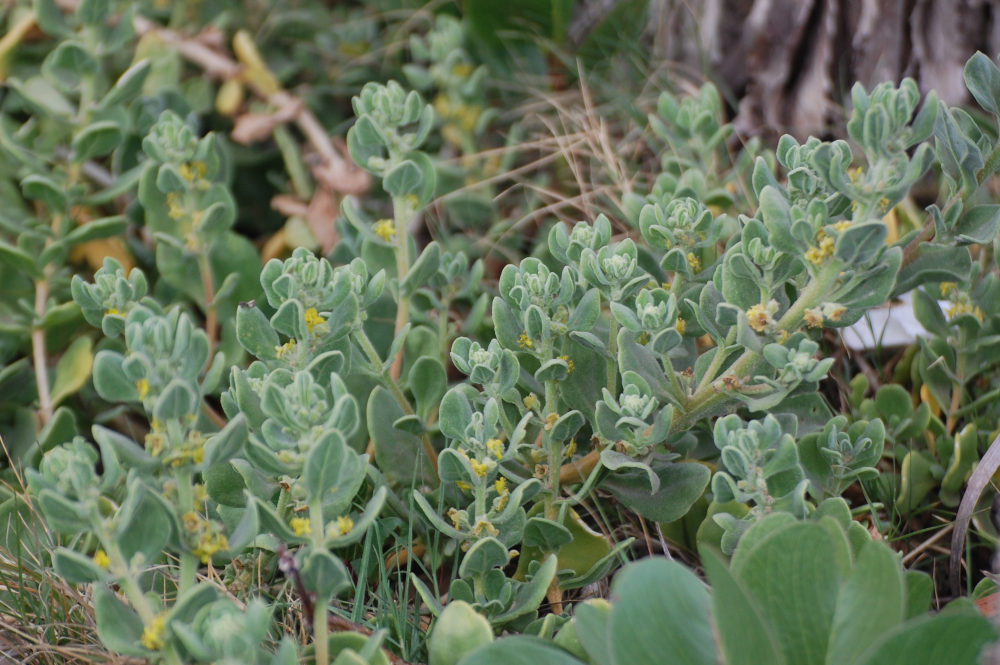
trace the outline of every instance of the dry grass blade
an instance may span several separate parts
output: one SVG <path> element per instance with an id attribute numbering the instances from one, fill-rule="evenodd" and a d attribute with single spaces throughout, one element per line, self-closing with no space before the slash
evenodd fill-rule
<path id="1" fill-rule="evenodd" d="M 960 563 L 966 535 L 973 512 L 983 491 L 1000 466 L 1000 434 L 993 441 L 969 479 L 966 490 L 961 501 L 955 521 L 955 526 L 952 536 L 950 559 L 950 582 L 953 592 L 956 596 L 960 595 Z"/>

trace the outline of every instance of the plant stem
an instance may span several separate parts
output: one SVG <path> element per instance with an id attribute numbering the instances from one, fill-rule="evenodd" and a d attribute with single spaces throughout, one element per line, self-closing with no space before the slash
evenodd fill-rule
<path id="1" fill-rule="evenodd" d="M 546 519 L 554 520 L 557 516 L 555 505 L 558 498 L 560 487 L 560 466 L 563 448 L 562 442 L 551 436 L 551 431 L 546 431 L 545 436 L 548 452 L 548 488 L 549 492 L 544 501 L 544 512 Z M 545 383 L 545 402 L 543 414 L 544 427 L 549 428 L 548 416 L 557 414 L 557 393 L 556 382 L 548 379 Z"/>
<path id="2" fill-rule="evenodd" d="M 315 661 L 315 665 L 329 665 L 329 652 L 328 623 L 327 619 L 329 598 L 317 597 L 314 607 L 312 620 Z M 312 531 L 311 536 L 312 546 L 316 551 L 325 549 L 324 537 L 325 527 L 321 501 L 314 499 L 309 506 L 309 515 Z"/>
<path id="3" fill-rule="evenodd" d="M 614 396 L 618 396 L 618 360 L 617 356 L 618 352 L 617 336 L 619 327 L 617 321 L 612 314 L 609 317 L 609 349 L 611 356 L 607 361 L 607 381 L 606 386 L 610 394 Z"/>
<path id="4" fill-rule="evenodd" d="M 719 369 L 725 357 L 728 346 L 731 342 L 735 340 L 735 329 L 731 329 L 727 336 L 725 341 L 717 346 L 709 366 L 698 385 L 695 391 L 696 393 L 702 390 L 710 384 L 715 379 Z"/>
<path id="5" fill-rule="evenodd" d="M 218 327 L 217 312 L 215 302 L 215 287 L 211 267 L 206 252 L 208 248 L 202 247 L 198 254 L 198 261 L 205 303 L 205 328 L 209 345 L 208 363 L 212 363 L 212 358 L 218 337 Z"/>
<path id="6" fill-rule="evenodd" d="M 189 512 L 194 512 L 194 504 L 191 471 L 177 470 L 174 474 L 174 481 L 177 486 L 177 502 L 178 510 L 182 517 Z M 178 591 L 178 597 L 180 597 L 195 584 L 198 567 L 198 560 L 192 552 L 182 545 L 182 550 L 180 554 L 180 575 Z"/>
<path id="7" fill-rule="evenodd" d="M 411 211 L 411 207 L 403 197 L 393 197 L 394 225 L 396 246 L 395 250 L 397 279 L 397 309 L 394 326 L 394 338 L 409 321 L 410 311 L 410 297 L 403 292 L 402 284 L 410 269 L 409 252 L 409 237 L 407 228 Z M 397 382 L 401 375 L 405 344 L 400 349 L 392 365 L 390 373 L 392 379 Z"/>
<path id="8" fill-rule="evenodd" d="M 449 362 L 450 341 L 448 327 L 450 313 L 451 301 L 450 296 L 443 299 L 441 311 L 439 315 L 439 327 L 438 331 L 442 363 L 447 367 Z"/>
<path id="9" fill-rule="evenodd" d="M 137 579 L 113 537 L 105 527 L 101 517 L 95 509 L 91 516 L 91 525 L 93 530 L 108 556 L 110 562 L 109 570 L 117 579 L 117 584 L 133 607 L 145 626 L 149 626 L 157 617 L 157 613 L 147 597 L 142 591 Z M 161 652 L 166 662 L 170 665 L 182 665 L 182 661 L 173 645 L 167 644 Z"/>
<path id="10" fill-rule="evenodd" d="M 381 371 L 379 375 L 383 384 L 390 392 L 407 415 L 414 415 L 415 411 L 396 379 L 390 374 Z M 358 328 L 354 337 L 370 362 L 377 368 L 381 368 L 382 362 L 376 349 L 362 328 Z M 425 433 L 421 436 L 424 449 L 429 458 L 436 473 L 437 467 L 437 453 L 430 439 L 429 434 Z M 403 356 L 401 351 L 399 357 Z"/>

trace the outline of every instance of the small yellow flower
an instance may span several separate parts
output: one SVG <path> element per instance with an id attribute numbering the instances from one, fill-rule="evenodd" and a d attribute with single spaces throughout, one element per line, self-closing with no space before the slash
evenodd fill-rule
<path id="1" fill-rule="evenodd" d="M 818 246 L 810 248 L 805 254 L 805 258 L 812 263 L 818 265 L 833 255 L 835 247 L 835 243 L 834 239 L 826 234 L 822 229 L 817 236 Z"/>
<path id="2" fill-rule="evenodd" d="M 396 234 L 396 229 L 393 220 L 389 219 L 380 219 L 374 225 L 374 231 L 377 236 L 386 241 L 390 241 Z"/>
<path id="3" fill-rule="evenodd" d="M 564 354 L 558 357 L 562 360 L 567 364 L 568 368 L 568 372 L 572 373 L 575 368 L 575 364 L 569 356 Z"/>
<path id="4" fill-rule="evenodd" d="M 821 311 L 818 307 L 805 310 L 804 315 L 804 319 L 808 327 L 813 328 L 818 328 L 823 326 L 823 316 Z"/>
<path id="5" fill-rule="evenodd" d="M 339 516 L 336 521 L 336 528 L 340 535 L 348 534 L 354 527 L 354 521 L 348 516 Z"/>
<path id="6" fill-rule="evenodd" d="M 851 226 L 852 222 L 849 220 L 842 220 L 832 225 L 835 230 L 839 232 L 843 232 L 844 231 Z"/>
<path id="7" fill-rule="evenodd" d="M 772 316 L 777 312 L 778 304 L 774 299 L 765 304 L 759 304 L 752 307 L 746 313 L 749 326 L 757 332 L 763 332 L 772 322 Z"/>
<path id="8" fill-rule="evenodd" d="M 471 490 L 471 486 L 472 485 L 467 482 L 463 481 L 457 481 L 456 483 L 460 490 L 467 492 L 467 491 Z"/>
<path id="9" fill-rule="evenodd" d="M 502 440 L 495 438 L 491 438 L 486 443 L 487 450 L 498 460 L 502 458 L 504 453 L 504 446 Z"/>
<path id="10" fill-rule="evenodd" d="M 290 520 L 290 524 L 296 536 L 302 536 L 311 535 L 311 523 L 309 518 L 294 517 Z"/>
<path id="11" fill-rule="evenodd" d="M 859 178 L 863 173 L 864 169 L 860 166 L 853 168 L 848 170 L 848 175 L 851 183 L 856 183 Z"/>
<path id="12" fill-rule="evenodd" d="M 204 520 L 201 515 L 194 511 L 189 511 L 182 516 L 182 520 L 184 527 L 187 531 L 194 532 L 201 530 Z"/>
<path id="13" fill-rule="evenodd" d="M 961 314 L 971 314 L 981 322 L 985 319 L 984 313 L 979 306 L 974 306 L 967 302 L 960 302 L 955 304 L 946 312 L 950 320 Z"/>
<path id="14" fill-rule="evenodd" d="M 184 163 L 178 169 L 181 177 L 190 182 L 203 179 L 207 172 L 207 165 L 201 161 L 194 161 L 196 162 Z"/>
<path id="15" fill-rule="evenodd" d="M 150 391 L 150 384 L 147 378 L 141 378 L 136 383 L 136 387 L 138 392 L 139 400 L 144 400 L 148 395 Z"/>
<path id="16" fill-rule="evenodd" d="M 104 315 L 106 316 L 111 315 L 119 315 L 124 316 L 123 312 L 122 312 L 116 308 L 110 308 L 105 311 Z"/>
<path id="17" fill-rule="evenodd" d="M 168 215 L 171 219 L 178 220 L 184 217 L 186 213 L 182 207 L 180 195 L 176 192 L 171 192 L 166 195 L 166 201 L 168 209 Z"/>
<path id="18" fill-rule="evenodd" d="M 152 651 L 157 651 L 163 648 L 165 643 L 166 623 L 166 612 L 162 612 L 155 617 L 149 624 L 145 626 L 141 639 L 142 646 Z"/>
<path id="19" fill-rule="evenodd" d="M 196 483 L 193 488 L 194 501 L 198 503 L 204 503 L 208 501 L 209 495 L 205 486 L 203 483 Z"/>
<path id="20" fill-rule="evenodd" d="M 954 282 L 942 282 L 940 285 L 940 289 L 942 296 L 947 296 L 956 291 L 957 289 L 957 284 Z"/>
<path id="21" fill-rule="evenodd" d="M 565 449 L 563 454 L 567 459 L 571 458 L 576 453 L 578 445 L 575 439 L 572 439 Z"/>
<path id="22" fill-rule="evenodd" d="M 483 519 L 476 522 L 472 529 L 472 534 L 477 537 L 486 536 L 491 537 L 495 537 L 499 535 L 499 532 L 493 524 L 487 520 Z"/>
<path id="23" fill-rule="evenodd" d="M 292 351 L 296 345 L 295 340 L 290 340 L 282 345 L 275 347 L 275 351 L 278 358 L 282 358 L 288 353 Z M 308 320 L 307 323 L 308 326 Z"/>
<path id="24" fill-rule="evenodd" d="M 315 327 L 326 323 L 326 320 L 318 312 L 316 308 L 310 307 L 305 311 L 305 321 L 309 332 L 312 333 Z"/>
<path id="25" fill-rule="evenodd" d="M 532 349 L 534 345 L 533 342 L 526 332 L 522 332 L 518 340 L 518 347 Z"/>
<path id="26" fill-rule="evenodd" d="M 473 471 L 477 476 L 481 478 L 486 476 L 489 470 L 489 466 L 484 462 L 475 459 L 471 459 L 470 462 Z"/>
<path id="27" fill-rule="evenodd" d="M 693 252 L 689 252 L 686 257 L 689 265 L 693 272 L 697 273 L 701 271 L 702 265 L 700 260 Z"/>
<path id="28" fill-rule="evenodd" d="M 99 549 L 94 553 L 93 560 L 95 564 L 99 567 L 103 569 L 108 569 L 110 565 L 110 559 L 107 553 L 103 549 Z"/>
<path id="29" fill-rule="evenodd" d="M 682 317 L 678 317 L 676 321 L 675 327 L 679 334 L 683 335 L 686 330 L 686 322 Z"/>
<path id="30" fill-rule="evenodd" d="M 526 409 L 531 410 L 538 406 L 539 402 L 538 397 L 532 392 L 522 399 L 522 403 Z"/>
<path id="31" fill-rule="evenodd" d="M 822 306 L 822 312 L 823 316 L 831 321 L 835 322 L 839 321 L 846 312 L 848 308 L 838 303 L 824 303 Z"/>
<path id="32" fill-rule="evenodd" d="M 559 414 L 554 412 L 547 415 L 545 419 L 544 429 L 547 431 L 551 430 L 552 428 L 559 418 Z"/>
<path id="33" fill-rule="evenodd" d="M 216 552 L 227 550 L 229 546 L 226 536 L 213 530 L 208 530 L 199 536 L 197 544 L 192 551 L 198 557 L 202 564 L 208 565 Z"/>

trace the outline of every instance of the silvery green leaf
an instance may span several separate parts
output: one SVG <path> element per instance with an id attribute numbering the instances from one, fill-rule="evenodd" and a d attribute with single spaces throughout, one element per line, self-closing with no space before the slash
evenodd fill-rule
<path id="1" fill-rule="evenodd" d="M 602 450 L 600 456 L 601 464 L 610 470 L 615 470 L 631 468 L 638 469 L 645 472 L 650 484 L 650 490 L 653 494 L 658 491 L 660 487 L 660 479 L 650 466 L 646 463 L 618 452 L 609 448 Z"/>

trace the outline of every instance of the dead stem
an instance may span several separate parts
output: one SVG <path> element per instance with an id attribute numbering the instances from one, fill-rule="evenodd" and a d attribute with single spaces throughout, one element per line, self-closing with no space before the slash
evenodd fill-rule
<path id="1" fill-rule="evenodd" d="M 46 278 L 42 278 L 35 284 L 35 303 L 34 310 L 36 321 L 31 334 L 34 367 L 39 403 L 39 408 L 37 415 L 40 431 L 51 420 L 53 413 L 53 407 L 48 376 L 48 364 L 45 335 L 45 331 L 41 324 L 46 313 L 46 309 L 49 293 L 49 285 Z"/>

